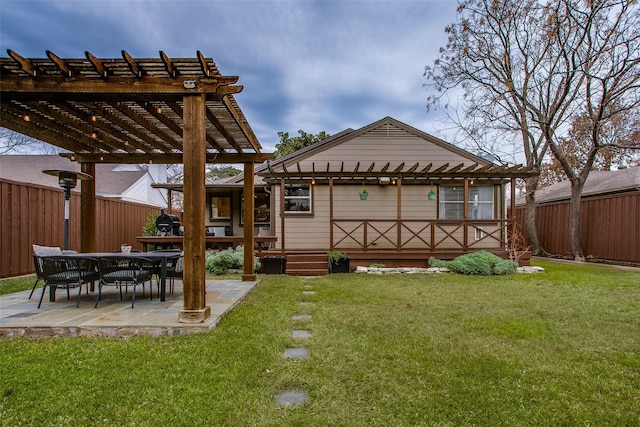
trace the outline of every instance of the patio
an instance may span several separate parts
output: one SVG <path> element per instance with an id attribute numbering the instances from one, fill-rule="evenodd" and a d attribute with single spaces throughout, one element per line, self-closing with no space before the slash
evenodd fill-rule
<path id="1" fill-rule="evenodd" d="M 139 335 L 162 336 L 182 335 L 209 331 L 215 328 L 221 318 L 241 301 L 255 285 L 256 281 L 224 280 L 206 280 L 206 305 L 211 307 L 211 315 L 204 322 L 193 324 L 178 322 L 178 314 L 183 308 L 183 292 L 182 281 L 176 280 L 173 294 L 167 293 L 166 302 L 161 302 L 154 287 L 154 299 L 150 300 L 148 286 L 144 297 L 139 289 L 137 294 L 135 308 L 131 308 L 131 289 L 120 302 L 118 289 L 108 289 L 104 291 L 98 308 L 94 308 L 96 294 L 83 290 L 79 308 L 76 308 L 76 299 L 73 291 L 71 298 L 67 301 L 64 290 L 58 290 L 56 302 L 49 302 L 47 295 L 43 300 L 42 307 L 37 309 L 41 288 L 36 289 L 32 298 L 27 299 L 31 290 L 0 296 L 0 337 L 15 337 L 19 336 L 36 337 L 81 336 L 124 338 Z"/>
<path id="2" fill-rule="evenodd" d="M 63 157 L 80 164 L 80 172 L 94 178 L 86 180 L 80 188 L 80 245 L 68 248 L 86 253 L 111 250 L 97 247 L 99 229 L 95 182 L 96 164 L 182 164 L 184 169 L 184 205 L 189 207 L 183 213 L 185 259 L 189 259 L 184 268 L 183 302 L 174 314 L 192 322 L 198 320 L 210 325 L 204 286 L 206 274 L 203 254 L 206 248 L 205 223 L 206 201 L 204 196 L 206 164 L 225 163 L 244 164 L 244 194 L 254 194 L 254 165 L 273 158 L 273 154 L 261 152 L 262 147 L 234 97 L 244 89 L 236 83 L 239 77 L 223 75 L 214 61 L 198 51 L 195 58 L 171 58 L 161 50 L 158 58 L 134 58 L 123 49 L 121 58 L 99 58 L 87 51 L 84 58 L 62 58 L 48 50 L 45 58 L 26 58 L 8 48 L 9 58 L 0 58 L 2 73 L 0 86 L 3 127 L 61 148 Z M 253 265 L 254 247 L 254 197 L 244 197 L 243 242 L 246 247 L 243 280 L 249 282 L 257 280 Z M 29 248 L 22 246 L 34 243 L 20 234 L 20 238 L 2 240 L 2 253 L 29 254 Z M 37 241 L 41 244 L 61 246 L 59 241 Z"/>

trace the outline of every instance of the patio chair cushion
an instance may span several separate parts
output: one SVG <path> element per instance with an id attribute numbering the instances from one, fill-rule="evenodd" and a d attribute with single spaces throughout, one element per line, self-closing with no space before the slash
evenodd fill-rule
<path id="1" fill-rule="evenodd" d="M 33 253 L 37 256 L 56 256 L 63 255 L 63 253 L 60 247 L 42 246 L 34 244 L 32 245 L 33 249 Z"/>

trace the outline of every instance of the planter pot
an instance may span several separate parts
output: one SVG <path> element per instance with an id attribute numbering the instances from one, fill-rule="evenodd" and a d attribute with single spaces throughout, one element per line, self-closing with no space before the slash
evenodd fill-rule
<path id="1" fill-rule="evenodd" d="M 363 200 L 367 200 L 368 194 L 369 193 L 360 193 L 359 196 L 360 194 L 360 199 Z"/>
<path id="2" fill-rule="evenodd" d="M 345 258 L 341 258 L 341 259 L 329 262 L 329 272 L 332 273 L 349 273 L 350 271 L 350 262 L 349 264 L 350 259 L 347 257 Z"/>
<path id="3" fill-rule="evenodd" d="M 121 245 L 121 252 L 127 254 L 131 253 L 132 247 L 133 246 L 127 245 Z"/>
<path id="4" fill-rule="evenodd" d="M 285 274 L 286 268 L 286 258 L 283 256 L 265 256 L 262 261 L 262 266 L 264 274 Z"/>

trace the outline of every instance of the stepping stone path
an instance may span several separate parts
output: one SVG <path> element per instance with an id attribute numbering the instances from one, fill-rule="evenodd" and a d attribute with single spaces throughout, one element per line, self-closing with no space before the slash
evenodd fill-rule
<path id="1" fill-rule="evenodd" d="M 276 404 L 281 407 L 289 407 L 305 403 L 308 399 L 308 395 L 306 392 L 298 390 L 287 390 L 277 395 Z M 288 359 L 303 359 L 309 357 L 310 353 L 309 349 L 301 347 L 302 348 L 286 348 L 284 351 L 283 356 Z M 292 338 L 297 339 L 306 339 L 311 337 L 311 331 L 307 330 L 292 330 Z M 296 314 L 292 315 L 292 320 L 307 320 L 311 318 L 311 315 L 302 313 L 304 314 Z M 315 295 L 317 292 L 308 290 L 313 287 L 310 285 L 305 285 L 305 290 L 301 293 L 304 295 Z M 303 301 L 300 304 L 304 306 L 308 306 L 312 304 L 311 302 Z"/>

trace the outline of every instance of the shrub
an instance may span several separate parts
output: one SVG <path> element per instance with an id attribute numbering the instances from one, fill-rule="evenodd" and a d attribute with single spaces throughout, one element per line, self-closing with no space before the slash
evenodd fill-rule
<path id="1" fill-rule="evenodd" d="M 368 267 L 373 268 L 385 268 L 385 265 L 381 263 L 373 263 Z"/>
<path id="2" fill-rule="evenodd" d="M 150 213 L 147 218 L 144 227 L 143 225 L 142 236 L 155 236 L 156 234 L 156 220 L 159 214 L 155 213 Z"/>
<path id="3" fill-rule="evenodd" d="M 451 261 L 441 260 L 438 259 L 433 257 L 430 257 L 428 263 L 429 267 L 434 268 L 448 268 L 448 266 Z"/>
<path id="4" fill-rule="evenodd" d="M 244 246 L 238 246 L 235 248 L 231 248 L 215 253 L 207 253 L 205 263 L 207 271 L 214 274 L 219 275 L 227 273 L 229 269 L 244 269 Z M 257 271 L 260 267 L 260 262 L 258 257 L 254 257 L 254 267 Z"/>
<path id="5" fill-rule="evenodd" d="M 517 263 L 509 260 L 505 260 L 487 251 L 481 251 L 460 256 L 451 261 L 444 261 L 433 258 L 429 258 L 429 267 L 443 267 L 447 268 L 451 271 L 456 273 L 468 275 L 502 275 L 514 273 L 517 269 Z"/>

